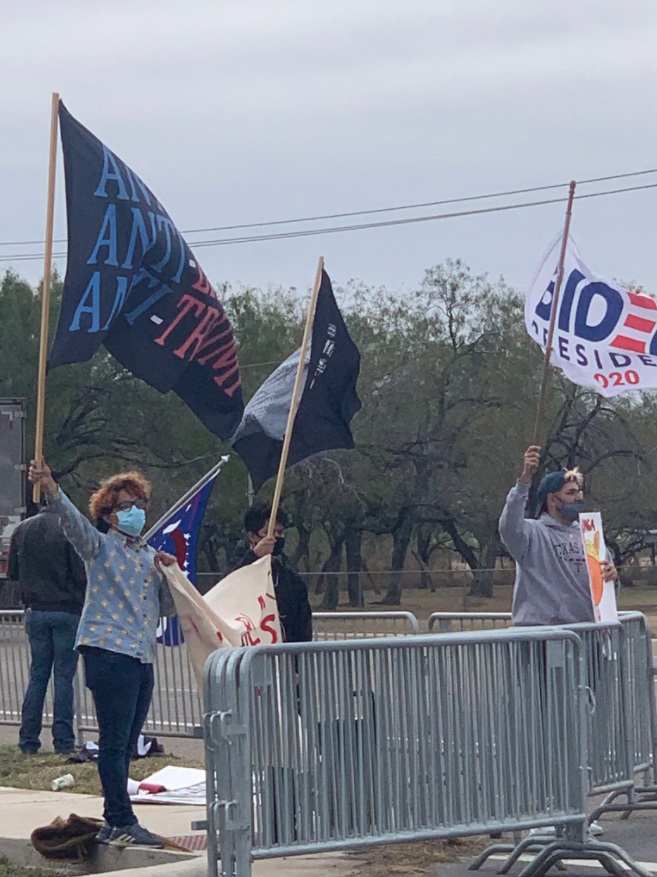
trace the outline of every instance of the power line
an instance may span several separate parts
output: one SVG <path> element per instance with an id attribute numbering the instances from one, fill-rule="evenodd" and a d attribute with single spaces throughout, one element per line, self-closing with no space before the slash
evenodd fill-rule
<path id="1" fill-rule="evenodd" d="M 424 222 L 486 214 L 566 202 L 567 196 L 554 198 L 472 210 L 460 211 L 424 216 L 350 225 L 309 229 L 265 235 L 257 235 L 239 238 L 228 238 L 195 242 L 194 247 L 218 246 L 236 243 L 247 243 L 279 240 L 349 231 L 364 230 L 420 223 Z M 657 183 L 574 196 L 576 200 L 597 197 L 647 189 L 657 188 Z"/>
<path id="2" fill-rule="evenodd" d="M 325 227 L 267 234 L 196 241 L 189 245 L 197 248 L 237 244 L 284 240 L 296 238 L 406 225 L 425 222 L 502 212 L 565 202 L 568 198 L 564 195 L 560 197 L 497 206 L 414 217 L 410 217 L 347 225 Z M 575 199 L 579 200 L 657 188 L 657 183 L 575 195 Z M 16 254 L 0 256 L 0 262 L 16 262 L 43 259 L 43 254 Z M 53 253 L 53 258 L 66 257 L 66 252 Z"/>
<path id="3" fill-rule="evenodd" d="M 569 181 L 559 183 L 515 189 L 494 193 L 490 193 L 402 205 L 328 214 L 223 226 L 181 230 L 181 234 L 197 234 L 255 228 L 346 218 L 415 209 L 424 209 L 432 207 L 512 196 L 556 189 L 568 186 Z M 577 181 L 578 186 L 634 177 L 657 173 L 657 168 L 586 179 Z M 0 242 L 0 247 L 9 246 L 30 246 L 45 245 L 43 240 Z M 56 239 L 52 243 L 66 243 L 66 238 Z"/>

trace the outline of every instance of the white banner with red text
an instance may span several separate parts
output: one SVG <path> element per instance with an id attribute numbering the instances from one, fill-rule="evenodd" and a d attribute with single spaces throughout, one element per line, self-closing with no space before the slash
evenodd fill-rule
<path id="1" fill-rule="evenodd" d="M 176 564 L 163 569 L 172 594 L 191 665 L 200 691 L 202 687 L 203 667 L 210 654 L 219 648 L 246 645 L 271 644 L 283 641 L 272 577 L 271 557 L 267 556 L 228 575 L 204 595 L 200 594 Z"/>

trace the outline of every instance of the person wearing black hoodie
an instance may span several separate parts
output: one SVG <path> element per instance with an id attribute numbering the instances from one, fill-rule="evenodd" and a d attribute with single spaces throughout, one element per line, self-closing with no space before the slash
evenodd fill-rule
<path id="1" fill-rule="evenodd" d="M 267 535 L 271 508 L 266 505 L 254 505 L 245 513 L 244 524 L 250 546 L 237 568 L 244 567 L 267 555 L 272 555 L 272 573 L 275 593 L 284 640 L 288 642 L 304 642 L 312 640 L 312 615 L 306 584 L 290 564 L 284 552 L 285 538 L 284 534 L 287 518 L 283 511 L 279 510 L 272 537 Z"/>
<path id="2" fill-rule="evenodd" d="M 22 705 L 19 747 L 25 755 L 37 754 L 40 746 L 44 701 L 51 673 L 54 681 L 54 710 L 52 730 L 54 750 L 58 753 L 71 753 L 75 748 L 73 682 L 77 667 L 78 655 L 74 648 L 75 640 L 86 590 L 86 576 L 83 562 L 64 534 L 58 515 L 44 506 L 17 526 L 12 535 L 8 563 L 8 578 L 19 583 L 22 602 L 25 607 L 25 627 L 29 642 L 31 655 L 29 683 Z"/>

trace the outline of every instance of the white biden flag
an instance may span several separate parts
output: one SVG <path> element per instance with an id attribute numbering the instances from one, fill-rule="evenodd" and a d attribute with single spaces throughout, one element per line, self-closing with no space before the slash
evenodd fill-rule
<path id="1" fill-rule="evenodd" d="M 629 391 L 657 388 L 657 300 L 643 293 L 632 292 L 593 273 L 583 262 L 573 241 L 569 238 L 565 255 L 563 279 L 557 309 L 550 362 L 576 384 L 593 389 L 608 398 Z M 527 292 L 525 306 L 525 322 L 529 334 L 545 351 L 552 308 L 561 243 L 560 236 L 548 250 Z"/>

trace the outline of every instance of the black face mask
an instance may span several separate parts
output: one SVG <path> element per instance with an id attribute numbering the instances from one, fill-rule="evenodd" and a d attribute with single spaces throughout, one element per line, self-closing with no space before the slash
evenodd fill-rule
<path id="1" fill-rule="evenodd" d="M 282 555 L 284 550 L 285 544 L 285 537 L 276 537 L 274 547 L 272 553 L 273 556 L 278 556 Z"/>
<path id="2" fill-rule="evenodd" d="M 559 514 L 571 523 L 573 523 L 578 520 L 580 513 L 584 511 L 585 505 L 584 500 L 578 500 L 566 503 L 562 503 L 561 507 L 559 510 Z"/>

